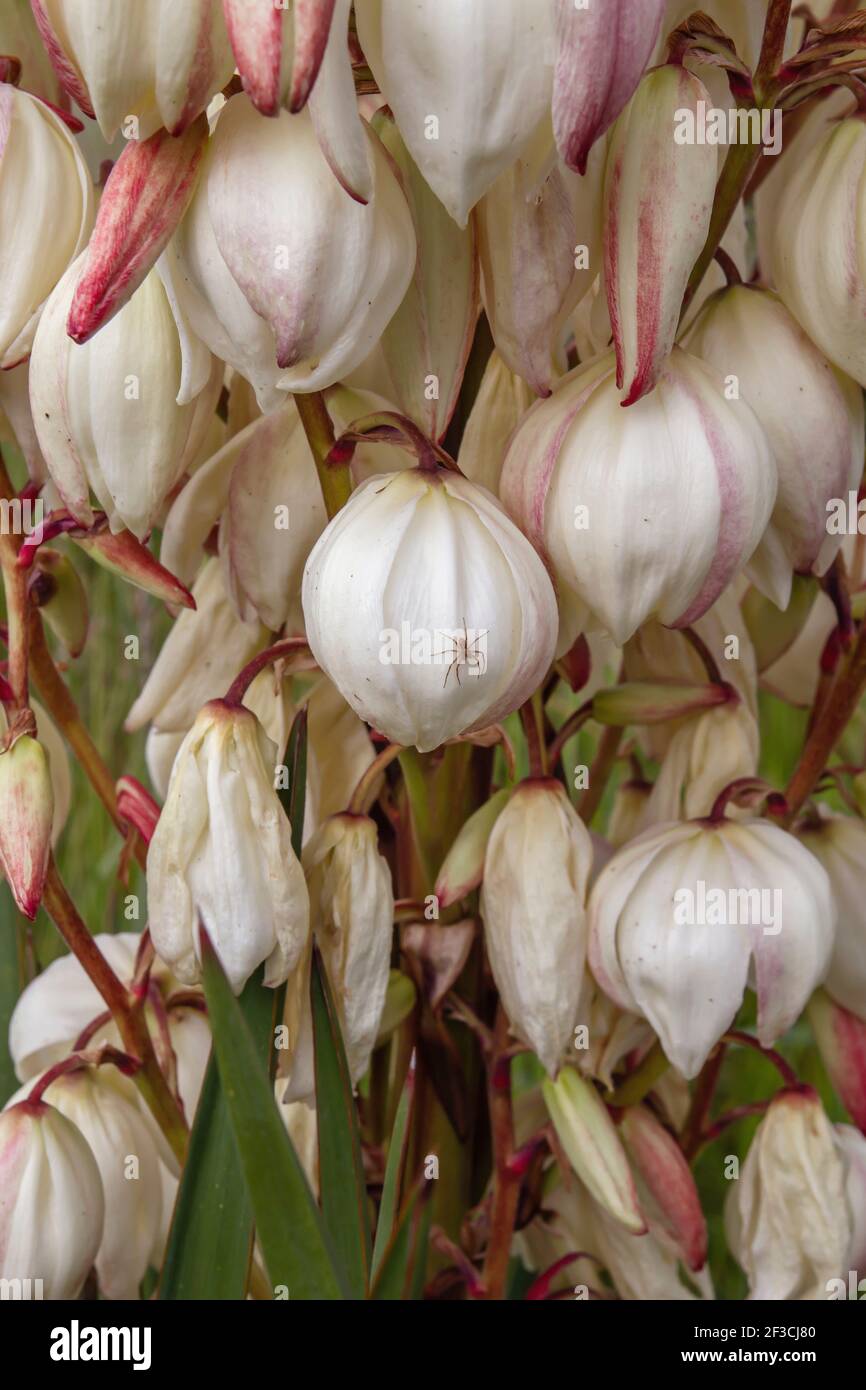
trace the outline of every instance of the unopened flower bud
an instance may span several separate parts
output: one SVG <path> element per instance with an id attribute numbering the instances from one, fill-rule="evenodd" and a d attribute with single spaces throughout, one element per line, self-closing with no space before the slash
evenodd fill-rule
<path id="1" fill-rule="evenodd" d="M 549 1075 L 555 1077 L 576 1023 L 586 954 L 585 898 L 593 853 L 590 837 L 561 784 L 553 780 L 530 780 L 520 784 L 496 820 L 486 848 L 481 904 L 487 951 L 496 984 L 513 1031 L 533 1048 Z"/>
<path id="2" fill-rule="evenodd" d="M 858 1015 L 843 1008 L 823 989 L 817 989 L 808 1004 L 808 1017 L 819 1053 L 834 1088 L 851 1117 L 862 1132 L 866 1133 L 866 1023 Z"/>
<path id="3" fill-rule="evenodd" d="M 32 0 L 34 15 L 47 50 L 67 91 L 87 115 L 96 119 L 107 141 L 122 127 L 127 138 L 145 138 L 162 125 L 174 135 L 180 134 L 231 76 L 233 62 L 219 0 L 186 0 L 180 7 L 171 0 L 137 0 L 133 6 L 120 8 L 111 0 Z M 131 116 L 135 121 L 134 129 L 126 125 Z"/>
<path id="4" fill-rule="evenodd" d="M 147 536 L 161 512 L 166 496 L 199 451 L 221 387 L 222 363 L 208 362 L 204 388 L 194 397 L 179 404 L 182 384 L 182 346 L 173 311 L 157 272 L 151 272 L 127 304 L 92 339 L 81 345 L 74 343 L 65 330 L 69 306 L 81 269 L 80 259 L 70 267 L 47 303 L 35 338 L 30 373 L 30 392 L 36 430 L 49 472 L 70 512 L 84 525 L 92 525 L 91 488 L 108 516 L 112 532 L 127 528 L 140 539 Z"/>
<path id="5" fill-rule="evenodd" d="M 577 5 L 573 0 L 555 0 L 557 54 L 553 90 L 553 127 L 561 157 L 572 168 L 584 174 L 591 147 L 619 115 L 633 93 L 653 51 L 665 11 L 666 0 L 607 0 L 602 4 Z"/>
<path id="6" fill-rule="evenodd" d="M 99 1170 L 89 1146 L 77 1126 L 51 1105 L 24 1101 L 0 1113 L 0 1276 L 4 1280 L 41 1281 L 42 1296 L 51 1300 L 76 1299 L 96 1257 L 103 1233 L 104 1197 Z"/>
<path id="7" fill-rule="evenodd" d="M 832 1128 L 816 1093 L 806 1086 L 780 1092 L 771 1102 L 755 1134 L 737 1182 L 732 1183 L 725 1210 L 728 1243 L 748 1277 L 750 1300 L 814 1300 L 827 1298 L 827 1281 L 842 1273 L 852 1234 L 852 1219 L 846 1200 L 846 1171 Z"/>
<path id="8" fill-rule="evenodd" d="M 544 1098 L 558 1138 L 573 1168 L 600 1206 L 624 1228 L 634 1234 L 641 1234 L 648 1228 L 640 1208 L 634 1181 L 622 1143 L 605 1105 L 595 1087 L 572 1068 L 565 1067 L 555 1082 L 547 1079 L 541 1084 Z"/>
<path id="9" fill-rule="evenodd" d="M 628 1107 L 621 1116 L 620 1131 L 635 1172 L 643 1211 L 656 1235 L 671 1242 L 689 1269 L 695 1271 L 702 1268 L 707 1258 L 707 1228 L 694 1178 L 677 1141 L 647 1106 L 642 1104 Z"/>
<path id="10" fill-rule="evenodd" d="M 320 537 L 307 562 L 302 594 L 308 641 L 317 661 L 358 715 L 395 742 L 429 751 L 450 738 L 488 727 L 521 705 L 546 673 L 553 658 L 557 623 L 555 596 L 541 559 L 491 495 L 451 470 L 418 468 L 370 479 L 359 487 Z"/>
<path id="11" fill-rule="evenodd" d="M 471 209 L 519 154 L 549 111 L 553 54 L 553 14 L 550 5 L 527 5 L 524 0 L 476 0 L 470 7 L 458 0 L 421 0 L 409 6 L 402 0 L 356 0 L 358 37 L 370 67 L 424 178 L 461 228 L 466 225 Z"/>
<path id="12" fill-rule="evenodd" d="M 833 121 L 793 168 L 773 218 L 775 236 L 772 255 L 773 273 L 781 298 L 822 353 L 857 382 L 866 386 L 866 338 L 862 332 L 866 306 L 866 260 L 856 211 L 861 205 L 866 174 L 866 124 L 860 116 Z"/>
<path id="13" fill-rule="evenodd" d="M 309 885 L 313 927 L 335 996 L 352 1080 L 357 1082 L 365 1072 L 380 1028 L 388 984 L 393 921 L 393 893 L 389 868 L 378 850 L 378 832 L 374 821 L 368 817 L 346 813 L 329 818 L 304 848 L 303 862 Z"/>
<path id="14" fill-rule="evenodd" d="M 95 1159 L 105 1199 L 105 1214 L 102 1238 L 94 1261 L 102 1294 L 109 1299 L 136 1299 L 161 1224 L 162 1212 L 161 1166 L 150 1128 L 140 1107 L 134 1089 L 108 1065 L 96 1068 L 85 1068 L 61 1074 L 44 1089 L 44 1099 L 79 1130 Z M 29 1082 L 8 1104 L 24 1099 L 33 1082 Z"/>
<path id="15" fill-rule="evenodd" d="M 776 467 L 764 433 L 747 402 L 726 400 L 722 381 L 698 359 L 676 347 L 664 366 L 656 390 L 628 410 L 623 410 L 609 355 L 593 360 L 562 379 L 550 397 L 534 406 L 514 433 L 503 468 L 500 492 L 507 509 L 550 562 L 558 585 L 563 627 L 559 646 L 570 645 L 581 628 L 601 625 L 621 645 L 651 616 L 670 626 L 688 626 L 705 613 L 756 549 L 771 514 L 777 489 Z M 686 515 L 689 519 L 689 548 L 676 544 Z"/>
<path id="16" fill-rule="evenodd" d="M 678 141 L 677 125 L 682 113 L 696 113 L 699 103 L 712 104 L 704 84 L 684 67 L 668 64 L 648 73 L 613 130 L 608 156 L 605 189 L 605 281 L 617 360 L 617 385 L 624 391 L 622 406 L 632 405 L 656 386 L 674 343 L 686 286 L 693 266 L 707 239 L 717 177 L 717 151 L 706 143 Z"/>
<path id="17" fill-rule="evenodd" d="M 309 901 L 302 871 L 291 844 L 291 827 L 274 789 L 275 751 L 252 712 L 212 700 L 202 710 L 176 756 L 165 804 L 148 851 L 147 870 L 150 929 L 156 950 L 182 981 L 194 984 L 200 977 L 199 916 L 204 924 L 235 993 L 264 960 L 266 985 L 282 984 L 300 960 L 309 932 Z"/>
<path id="18" fill-rule="evenodd" d="M 60 117 L 40 100 L 4 82 L 0 86 L 0 206 L 0 280 L 4 288 L 0 312 L 0 369 L 10 368 L 28 357 L 44 302 L 87 240 L 93 220 L 94 200 L 91 180 L 76 142 Z"/>
<path id="19" fill-rule="evenodd" d="M 453 842 L 443 863 L 436 881 L 435 890 L 441 908 L 447 908 L 467 895 L 480 885 L 484 872 L 485 856 L 489 840 L 496 822 L 509 800 L 509 791 L 501 788 L 465 821 Z"/>
<path id="20" fill-rule="evenodd" d="M 841 545 L 841 536 L 828 535 L 828 502 L 857 488 L 863 469 L 864 422 L 862 393 L 852 380 L 835 371 L 774 293 L 737 284 L 710 298 L 688 338 L 688 348 L 725 378 L 736 377 L 737 388 L 754 411 L 767 436 L 778 466 L 779 488 L 770 525 L 750 565 L 753 576 L 760 569 L 762 587 L 779 609 L 786 609 L 790 597 L 792 572 L 823 574 Z"/>
<path id="21" fill-rule="evenodd" d="M 35 916 L 42 897 L 49 860 L 54 809 L 53 791 L 48 759 L 44 748 L 35 738 L 26 733 L 15 738 L 14 726 L 6 736 L 14 741 L 0 755 L 0 864 L 19 908 L 31 921 Z"/>

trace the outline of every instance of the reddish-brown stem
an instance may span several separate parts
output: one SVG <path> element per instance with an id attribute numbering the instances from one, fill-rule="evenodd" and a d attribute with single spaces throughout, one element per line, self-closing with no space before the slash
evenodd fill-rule
<path id="1" fill-rule="evenodd" d="M 567 743 L 583 726 L 592 717 L 592 701 L 590 700 L 569 716 L 557 732 L 548 749 L 548 764 L 551 769 L 555 769 Z"/>
<path id="2" fill-rule="evenodd" d="M 530 777 L 542 778 L 547 776 L 548 762 L 543 732 L 544 724 L 544 713 L 540 695 L 537 693 L 522 706 L 520 712 L 527 741 Z"/>
<path id="3" fill-rule="evenodd" d="M 770 1101 L 759 1101 L 736 1107 L 719 1117 L 700 1137 L 694 1153 L 698 1152 L 721 1135 L 729 1126 L 744 1118 L 755 1115 L 764 1115 Z"/>
<path id="4" fill-rule="evenodd" d="M 255 678 L 269 665 L 285 657 L 296 656 L 302 659 L 292 666 L 292 670 L 311 669 L 316 665 L 305 638 L 290 638 L 279 642 L 259 653 L 242 669 L 229 688 L 224 698 L 226 704 L 237 706 L 241 705 L 245 694 Z"/>
<path id="5" fill-rule="evenodd" d="M 757 99 L 760 103 L 767 97 L 783 60 L 786 37 L 791 15 L 792 0 L 770 0 L 768 7 L 760 54 L 754 77 L 754 86 Z"/>
<path id="6" fill-rule="evenodd" d="M 700 1146 L 701 1136 L 707 1121 L 712 1101 L 726 1054 L 726 1045 L 723 1041 L 715 1049 L 704 1065 L 696 1082 L 688 1115 L 682 1131 L 680 1141 L 682 1150 L 686 1158 L 690 1159 Z"/>
<path id="7" fill-rule="evenodd" d="M 488 1075 L 488 1099 L 494 1162 L 493 1189 L 489 1237 L 482 1279 L 487 1300 L 501 1300 L 504 1296 L 512 1242 L 519 1201 L 520 1177 L 513 1169 L 514 1132 L 511 1087 L 510 1058 L 507 1054 L 508 1021 L 500 1004 L 498 1012 L 496 1034 L 498 1045 L 506 1055 L 495 1055 L 490 1065 Z"/>
<path id="8" fill-rule="evenodd" d="M 616 762 L 620 743 L 625 733 L 624 727 L 608 726 L 601 737 L 595 759 L 589 773 L 589 781 L 577 808 L 584 823 L 589 825 L 602 800 L 610 774 Z"/>
<path id="9" fill-rule="evenodd" d="M 734 1029 L 727 1032 L 722 1039 L 722 1043 L 735 1043 L 749 1047 L 761 1054 L 764 1058 L 774 1066 L 784 1081 L 786 1086 L 796 1088 L 800 1084 L 796 1073 L 790 1065 L 778 1052 L 761 1044 L 758 1039 L 743 1031 Z"/>
<path id="10" fill-rule="evenodd" d="M 180 1162 L 184 1162 L 188 1140 L 188 1131 L 179 1107 L 158 1064 L 144 1017 L 138 1003 L 116 975 L 96 945 L 62 881 L 52 857 L 49 863 L 42 903 L 72 952 L 105 1001 L 118 1028 L 125 1050 L 142 1064 L 134 1081 Z"/>
<path id="11" fill-rule="evenodd" d="M 866 622 L 861 627 L 854 645 L 837 676 L 830 696 L 824 700 L 822 708 L 808 735 L 800 759 L 785 792 L 788 809 L 787 824 L 791 824 L 819 781 L 836 745 L 857 708 L 866 686 Z"/>

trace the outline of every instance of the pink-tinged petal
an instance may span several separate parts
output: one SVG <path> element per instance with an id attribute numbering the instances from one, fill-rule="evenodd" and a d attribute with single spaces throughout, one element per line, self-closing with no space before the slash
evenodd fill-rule
<path id="1" fill-rule="evenodd" d="M 143 142 L 129 141 L 115 165 L 105 187 L 83 270 L 73 297 L 67 325 L 68 334 L 78 344 L 85 342 L 126 304 L 158 259 L 184 214 L 194 190 L 197 172 L 208 135 L 207 119 L 201 115 L 182 137 L 173 138 L 162 129 Z"/>
<path id="2" fill-rule="evenodd" d="M 348 45 L 348 22 L 351 0 L 336 0 L 327 47 L 315 87 L 310 95 L 310 113 L 319 144 L 331 169 L 343 188 L 357 201 L 366 204 L 372 195 L 373 183 L 368 144 L 359 112 Z"/>
<path id="3" fill-rule="evenodd" d="M 303 108 L 313 89 L 324 58 L 332 23 L 336 0 L 295 0 L 293 11 L 294 39 L 294 50 L 291 81 L 287 103 L 291 112 L 296 113 Z M 348 19 L 348 5 L 339 0 L 345 11 Z M 334 27 L 338 30 L 346 27 L 339 23 Z"/>
<path id="4" fill-rule="evenodd" d="M 553 122 L 557 146 L 565 163 L 582 174 L 592 145 L 616 119 L 635 90 L 657 40 L 665 8 L 665 0 L 607 0 L 578 9 L 573 0 L 556 0 L 557 53 L 553 91 Z"/>
<path id="5" fill-rule="evenodd" d="M 76 102 L 84 113 L 95 120 L 95 114 L 88 89 L 80 73 L 70 60 L 57 38 L 46 13 L 44 0 L 31 0 L 31 6 L 34 18 L 52 65 L 64 89 Z"/>
<path id="6" fill-rule="evenodd" d="M 158 562 L 147 547 L 130 532 L 122 531 L 112 534 L 106 525 L 103 530 L 94 530 L 85 535 L 74 535 L 73 539 L 98 564 L 167 604 L 192 609 L 196 608 L 195 598 L 181 582 Z"/>
<path id="7" fill-rule="evenodd" d="M 668 65 L 647 75 L 612 134 L 605 185 L 605 284 L 617 359 L 617 384 L 625 391 L 622 406 L 630 406 L 654 388 L 674 344 L 683 297 L 691 270 L 706 240 L 716 187 L 717 152 L 714 146 L 678 142 L 678 112 L 697 111 L 699 101 L 711 102 L 703 83 L 683 69 Z"/>
<path id="8" fill-rule="evenodd" d="M 631 1106 L 625 1111 L 621 1124 L 621 1133 L 636 1172 L 648 1190 L 651 1201 L 643 1203 L 651 1224 L 655 1215 L 662 1229 L 675 1244 L 688 1268 L 694 1272 L 700 1270 L 706 1262 L 708 1237 L 706 1223 L 691 1170 L 675 1138 L 645 1105 Z"/>
<path id="9" fill-rule="evenodd" d="M 820 1054 L 833 1086 L 858 1128 L 866 1135 L 866 1022 L 844 1008 L 822 989 L 817 991 L 808 1005 L 808 1016 Z"/>
<path id="10" fill-rule="evenodd" d="M 277 7 L 272 0 L 223 0 L 223 10 L 227 29 L 237 65 L 245 90 L 258 110 L 264 115 L 275 116 L 279 111 L 281 102 L 282 30 L 285 11 Z"/>
<path id="11" fill-rule="evenodd" d="M 6 736 L 14 741 L 0 753 L 0 866 L 8 882 L 17 905 L 30 921 L 34 919 L 42 897 L 50 854 L 53 813 L 53 792 L 47 756 L 43 746 L 29 733 L 17 733 L 14 723 Z M 29 728 L 34 729 L 32 715 L 18 715 L 17 719 L 29 720 Z M 21 730 L 28 726 L 22 721 Z"/>

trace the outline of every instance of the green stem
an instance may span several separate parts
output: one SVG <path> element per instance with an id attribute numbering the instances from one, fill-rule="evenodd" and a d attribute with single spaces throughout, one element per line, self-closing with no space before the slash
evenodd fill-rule
<path id="1" fill-rule="evenodd" d="M 352 490 L 351 472 L 348 465 L 327 466 L 326 461 L 336 441 L 333 426 L 322 392 L 295 394 L 294 399 L 314 460 L 328 517 L 331 520 L 348 500 Z"/>
<path id="2" fill-rule="evenodd" d="M 625 1108 L 638 1104 L 650 1092 L 657 1081 L 668 1069 L 670 1064 L 663 1051 L 660 1043 L 656 1041 L 643 1060 L 614 1091 L 605 1096 L 606 1103 L 617 1108 Z"/>

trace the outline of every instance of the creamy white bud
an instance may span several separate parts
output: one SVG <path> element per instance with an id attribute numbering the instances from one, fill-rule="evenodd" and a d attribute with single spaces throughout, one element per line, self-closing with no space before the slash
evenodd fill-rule
<path id="1" fill-rule="evenodd" d="M 308 843 L 303 852 L 303 865 L 308 878 L 313 928 L 336 1000 L 351 1077 L 356 1083 L 366 1071 L 379 1028 L 388 985 L 393 924 L 393 894 L 390 871 L 378 849 L 377 825 L 368 817 L 346 813 L 335 815 L 325 822 Z"/>
<path id="2" fill-rule="evenodd" d="M 360 44 L 410 151 L 425 179 L 459 225 L 465 226 L 472 208 L 522 150 L 542 120 L 549 119 L 554 55 L 552 7 L 510 0 L 424 0 L 408 5 L 402 0 L 355 0 Z"/>
<path id="3" fill-rule="evenodd" d="M 556 603 L 550 581 L 538 555 L 491 495 L 451 470 L 418 468 L 367 480 L 331 522 L 310 555 L 303 582 L 303 606 L 309 644 L 318 662 L 357 714 L 396 742 L 431 750 L 450 738 L 490 726 L 518 707 L 537 686 L 551 664 L 556 634 Z"/>
<path id="4" fill-rule="evenodd" d="M 141 0 L 128 7 L 111 0 L 33 0 L 33 11 L 47 49 L 68 92 L 88 116 L 95 117 L 107 141 L 122 127 L 128 138 L 146 138 L 161 126 L 179 135 L 232 76 L 233 60 L 219 0 Z M 128 134 L 125 124 L 133 116 L 137 123 L 134 134 Z"/>
<path id="5" fill-rule="evenodd" d="M 841 1276 L 852 1235 L 852 1218 L 845 1198 L 846 1170 L 832 1127 L 815 1092 L 806 1086 L 794 1091 L 784 1091 L 775 1096 L 757 1130 L 736 1182 L 731 1183 L 725 1213 L 728 1244 L 748 1277 L 750 1300 L 826 1300 L 828 1280 Z"/>
<path id="6" fill-rule="evenodd" d="M 779 488 L 770 526 L 750 564 L 749 573 L 779 608 L 786 608 L 790 596 L 792 572 L 824 574 L 841 545 L 842 537 L 827 534 L 827 502 L 856 490 L 863 470 L 864 424 L 862 392 L 855 383 L 835 370 L 809 339 L 779 299 L 769 292 L 740 284 L 718 293 L 707 303 L 688 339 L 688 348 L 725 378 L 735 375 L 739 391 L 753 409 L 766 434 L 778 466 Z"/>
<path id="7" fill-rule="evenodd" d="M 104 1210 L 102 1181 L 95 1159 L 79 1129 L 52 1105 L 24 1102 L 0 1113 L 0 1279 L 42 1281 L 43 1297 L 54 1300 L 76 1299 L 93 1264 L 102 1238 Z"/>
<path id="8" fill-rule="evenodd" d="M 560 783 L 553 780 L 523 782 L 498 816 L 486 847 L 481 902 L 487 952 L 499 993 L 513 1032 L 529 1044 L 551 1076 L 555 1076 L 566 1049 L 573 1040 L 586 956 L 587 936 L 585 898 L 593 854 L 591 838 Z"/>
<path id="9" fill-rule="evenodd" d="M 195 398 L 179 404 L 182 373 L 182 347 L 175 318 L 159 276 L 152 270 L 126 305 L 86 343 L 78 345 L 67 334 L 66 320 L 84 258 L 71 264 L 47 303 L 36 334 L 30 368 L 30 394 L 36 433 L 51 477 L 70 511 L 84 525 L 92 524 L 91 489 L 108 516 L 112 532 L 126 528 L 143 540 L 160 517 L 167 495 L 197 456 L 213 415 L 222 384 L 223 366 L 213 358 L 203 390 Z"/>
<path id="10" fill-rule="evenodd" d="M 665 365 L 656 389 L 625 411 L 615 382 L 612 357 L 606 355 L 576 369 L 558 383 L 552 395 L 532 408 L 513 435 L 501 476 L 500 493 L 509 512 L 552 564 L 562 608 L 560 650 L 568 648 L 581 628 L 601 626 L 621 645 L 651 616 L 670 626 L 690 625 L 708 609 L 757 547 L 773 509 L 777 486 L 776 467 L 764 433 L 746 401 L 726 400 L 723 382 L 698 359 L 676 347 Z M 688 547 L 676 542 L 686 532 Z"/>
<path id="11" fill-rule="evenodd" d="M 0 368 L 9 368 L 28 357 L 43 304 L 88 239 L 95 212 L 92 182 L 74 139 L 62 120 L 38 99 L 6 82 L 0 85 L 0 282 L 4 286 L 0 304 Z"/>
<path id="12" fill-rule="evenodd" d="M 151 1250 L 162 1220 L 162 1184 L 159 1159 L 151 1129 L 128 1082 L 108 1066 L 65 1072 L 46 1087 L 43 1098 L 78 1128 L 96 1162 L 106 1202 L 102 1238 L 94 1261 L 102 1295 L 110 1299 L 137 1299 L 140 1282 L 147 1271 Z M 32 1085 L 31 1081 L 9 1100 L 8 1106 L 25 1099 Z"/>

